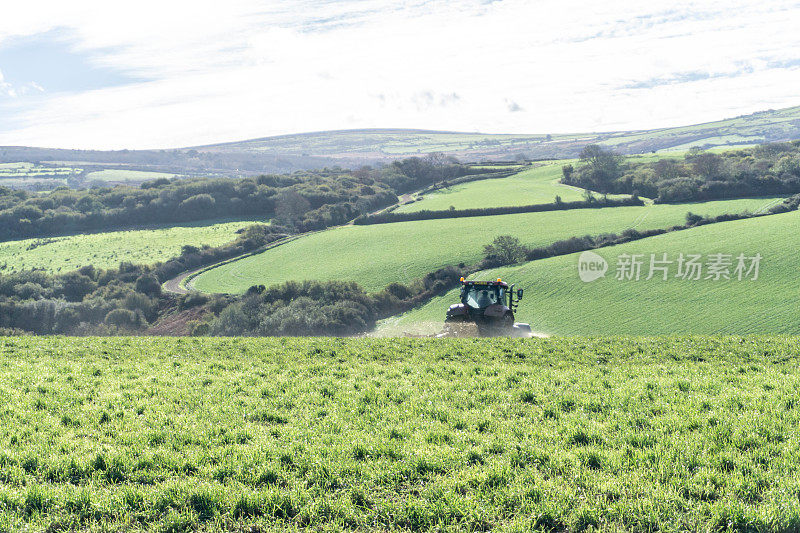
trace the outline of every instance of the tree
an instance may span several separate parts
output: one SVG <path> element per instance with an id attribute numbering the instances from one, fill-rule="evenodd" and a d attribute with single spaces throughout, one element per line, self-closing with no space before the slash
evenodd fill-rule
<path id="1" fill-rule="evenodd" d="M 563 180 L 564 183 L 569 183 L 573 174 L 574 170 L 574 169 L 573 165 L 569 164 L 562 166 Z"/>
<path id="2" fill-rule="evenodd" d="M 214 198 L 209 194 L 204 193 L 192 196 L 182 201 L 179 205 L 179 210 L 183 216 L 190 219 L 213 216 L 213 213 L 216 202 Z"/>
<path id="3" fill-rule="evenodd" d="M 723 161 L 719 155 L 711 153 L 702 153 L 691 160 L 692 167 L 695 173 L 706 178 L 714 178 L 720 175 Z"/>
<path id="4" fill-rule="evenodd" d="M 657 178 L 664 180 L 674 179 L 680 176 L 682 166 L 674 159 L 667 158 L 657 161 L 652 167 Z"/>
<path id="5" fill-rule="evenodd" d="M 93 291 L 97 288 L 97 284 L 88 277 L 75 271 L 68 273 L 61 277 L 61 293 L 68 301 L 77 302 L 82 301 L 85 296 Z"/>
<path id="6" fill-rule="evenodd" d="M 492 243 L 484 247 L 484 252 L 488 261 L 493 264 L 502 265 L 519 263 L 526 259 L 527 249 L 524 245 L 522 245 L 518 238 L 509 235 L 497 236 Z"/>
<path id="7" fill-rule="evenodd" d="M 580 153 L 579 157 L 582 162 L 587 164 L 594 170 L 611 170 L 615 171 L 619 168 L 620 156 L 611 150 L 596 144 L 591 144 L 584 147 Z"/>
<path id="8" fill-rule="evenodd" d="M 580 154 L 580 159 L 588 168 L 590 176 L 590 185 L 602 192 L 610 192 L 611 183 L 620 176 L 620 169 L 621 157 L 611 150 L 606 149 L 596 144 L 592 144 L 584 147 Z"/>
<path id="9" fill-rule="evenodd" d="M 280 193 L 277 197 L 275 211 L 275 219 L 280 223 L 289 226 L 295 226 L 311 208 L 310 202 L 294 190 L 288 190 Z"/>
<path id="10" fill-rule="evenodd" d="M 445 154 L 441 152 L 434 152 L 427 155 L 423 160 L 426 163 L 432 167 L 437 168 L 443 168 L 458 164 L 460 162 L 455 157 Z"/>

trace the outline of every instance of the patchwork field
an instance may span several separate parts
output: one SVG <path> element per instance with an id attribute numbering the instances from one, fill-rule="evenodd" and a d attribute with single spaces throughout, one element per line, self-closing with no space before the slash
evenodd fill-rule
<path id="1" fill-rule="evenodd" d="M 67 184 L 67 178 L 79 175 L 83 170 L 79 168 L 65 167 L 51 167 L 25 162 L 17 162 L 15 163 L 0 163 L 0 186 L 12 188 L 53 188 Z"/>
<path id="2" fill-rule="evenodd" d="M 676 338 L 390 340 L 296 339 L 12 338 L 0 339 L 0 443 L 0 528 L 4 530 L 266 531 L 305 528 L 316 530 L 511 531 L 545 530 L 792 531 L 800 525 L 800 450 L 796 429 L 800 421 L 800 347 L 796 338 Z"/>
<path id="3" fill-rule="evenodd" d="M 595 251 L 609 264 L 605 277 L 584 284 L 578 277 L 578 253 L 475 274 L 473 278 L 493 279 L 500 277 L 525 289 L 525 295 L 517 317 L 518 321 L 531 323 L 533 329 L 543 333 L 565 335 L 627 334 L 633 332 L 650 335 L 682 333 L 724 334 L 767 333 L 800 334 L 800 327 L 797 249 L 795 237 L 800 231 L 800 212 L 792 212 L 755 219 L 726 222 L 658 236 Z M 385 335 L 405 332 L 430 333 L 440 331 L 445 309 L 459 298 L 457 289 L 405 315 L 385 321 L 379 329 Z M 666 252 L 668 260 L 677 261 L 679 254 L 701 254 L 704 267 L 700 280 L 676 278 L 678 263 L 669 264 L 668 279 L 663 281 L 663 271 L 657 270 L 652 279 L 648 280 L 651 253 L 660 261 Z M 641 280 L 616 280 L 618 259 L 621 254 L 642 255 Z M 730 280 L 707 279 L 709 254 L 728 254 L 732 263 L 728 268 Z M 758 280 L 746 275 L 741 282 L 734 273 L 739 253 L 751 258 L 757 253 L 761 255 Z"/>
<path id="4" fill-rule="evenodd" d="M 140 264 L 153 264 L 179 255 L 183 245 L 201 246 L 205 245 L 218 246 L 234 240 L 237 236 L 235 231 L 258 221 L 225 221 L 216 223 L 200 223 L 140 230 L 119 231 L 51 238 L 38 238 L 0 243 L 0 271 L 5 273 L 28 269 L 42 269 L 52 272 L 66 272 L 90 264 L 98 268 L 117 267 L 122 260 Z"/>
<path id="5" fill-rule="evenodd" d="M 60 167 L 49 167 L 26 162 L 19 162 L 17 163 L 0 163 L 0 178 L 22 178 L 26 177 L 31 178 L 41 176 L 54 176 L 59 175 L 65 177 L 75 173 L 78 173 L 82 170 L 78 168 Z"/>
<path id="6" fill-rule="evenodd" d="M 445 265 L 476 262 L 482 257 L 483 247 L 499 235 L 508 234 L 520 238 L 523 243 L 532 246 L 546 245 L 555 241 L 581 235 L 623 231 L 627 228 L 644 229 L 662 228 L 684 223 L 687 211 L 703 215 L 756 211 L 777 201 L 773 198 L 757 198 L 714 202 L 591 209 L 395 223 L 366 226 L 349 226 L 336 228 L 304 237 L 262 253 L 209 270 L 192 280 L 194 288 L 207 292 L 241 293 L 254 284 L 270 284 L 293 280 L 354 280 L 371 290 L 377 290 L 394 281 L 409 282 Z"/>
<path id="7" fill-rule="evenodd" d="M 423 200 L 401 206 L 395 212 L 414 212 L 422 210 L 447 210 L 452 206 L 458 209 L 497 207 L 551 203 L 557 195 L 565 201 L 583 200 L 584 190 L 557 183 L 562 174 L 561 167 L 565 162 L 560 163 L 530 168 L 507 178 L 482 180 L 451 186 L 444 190 L 425 194 Z"/>

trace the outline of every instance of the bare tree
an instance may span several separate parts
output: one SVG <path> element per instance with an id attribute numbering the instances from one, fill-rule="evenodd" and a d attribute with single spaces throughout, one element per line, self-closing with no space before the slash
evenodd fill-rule
<path id="1" fill-rule="evenodd" d="M 275 219 L 280 223 L 286 225 L 294 226 L 302 219 L 303 215 L 309 211 L 311 207 L 310 202 L 294 190 L 280 192 L 276 199 L 275 210 Z"/>

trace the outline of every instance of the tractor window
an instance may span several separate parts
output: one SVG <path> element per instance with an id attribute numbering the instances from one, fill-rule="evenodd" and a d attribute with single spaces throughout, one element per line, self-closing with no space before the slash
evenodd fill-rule
<path id="1" fill-rule="evenodd" d="M 498 287 L 490 286 L 476 286 L 472 285 L 464 292 L 463 302 L 472 308 L 481 309 L 497 303 L 502 303 L 503 289 Z"/>

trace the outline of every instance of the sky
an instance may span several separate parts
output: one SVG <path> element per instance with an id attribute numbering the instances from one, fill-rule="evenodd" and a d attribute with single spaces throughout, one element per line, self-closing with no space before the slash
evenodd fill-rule
<path id="1" fill-rule="evenodd" d="M 800 105 L 800 0 L 651 1 L 543 0 L 313 0 L 140 0 L 136 2 L 27 0 L 0 5 L 0 144 L 89 149 L 129 149 L 182 147 L 309 131 L 370 128 L 409 128 L 494 133 L 555 133 L 647 129 L 705 122 L 763 110 Z"/>

